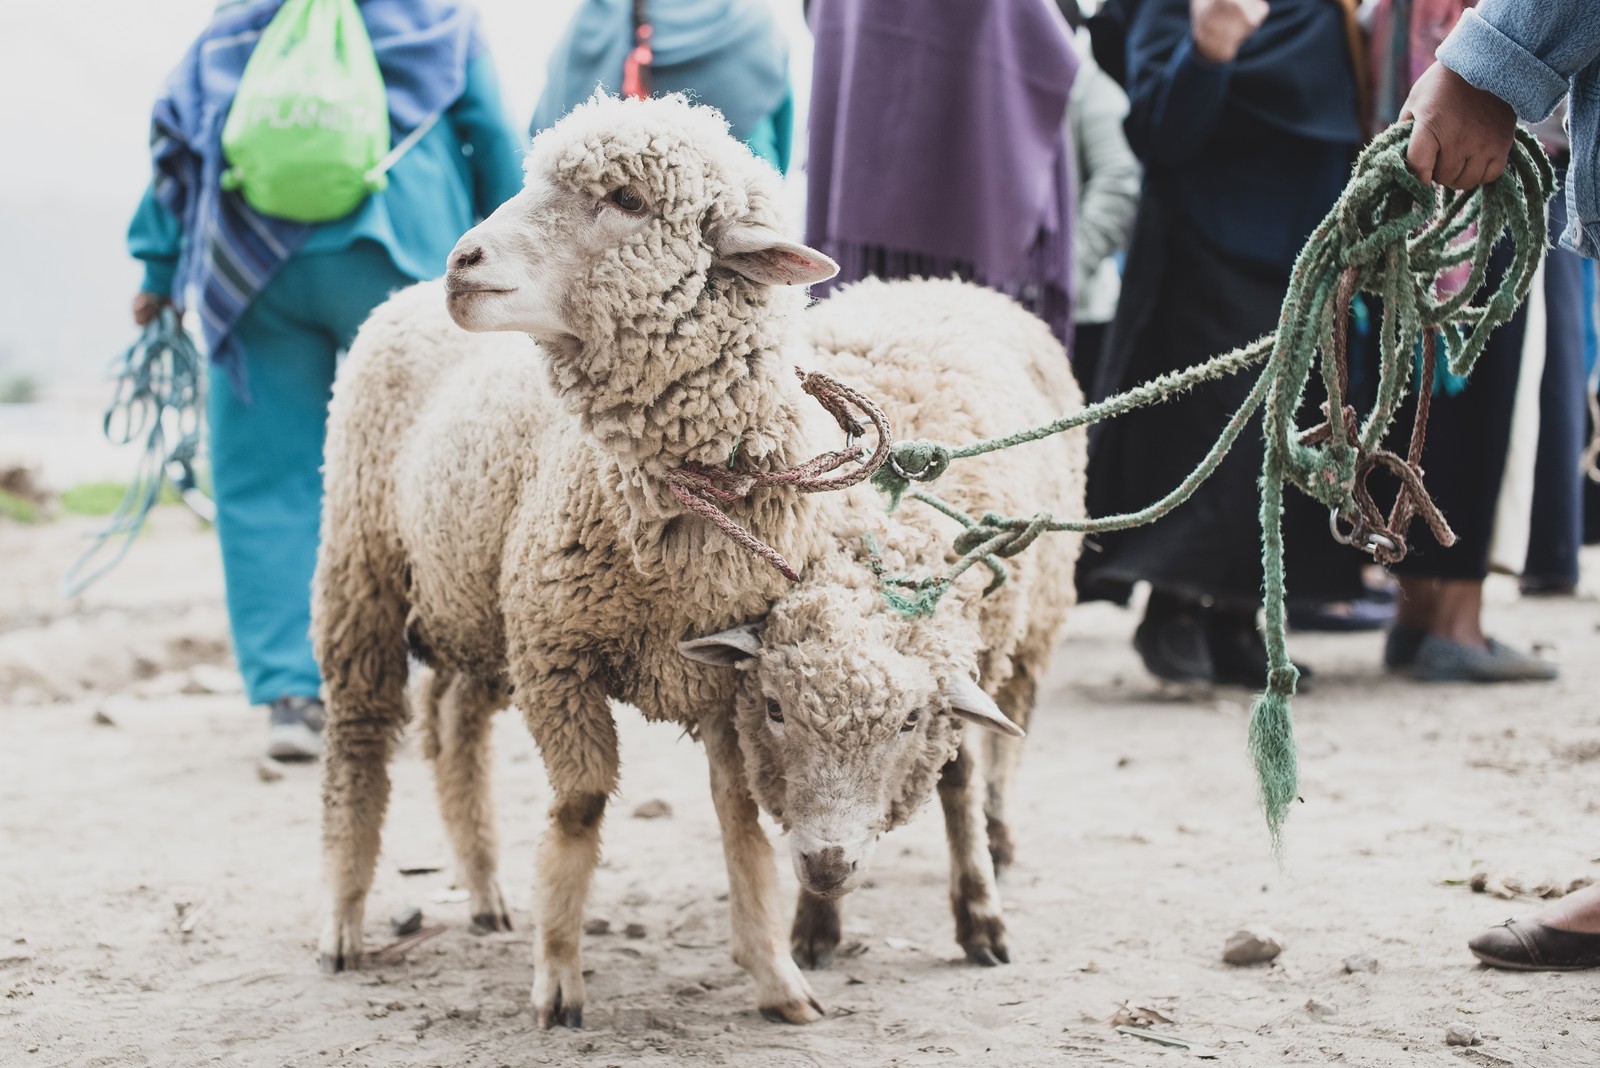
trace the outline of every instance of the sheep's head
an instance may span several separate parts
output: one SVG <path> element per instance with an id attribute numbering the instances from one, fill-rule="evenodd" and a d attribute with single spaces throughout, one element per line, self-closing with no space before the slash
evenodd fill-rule
<path id="1" fill-rule="evenodd" d="M 600 360 L 620 342 L 642 346 L 659 360 L 674 338 L 712 327 L 704 308 L 711 301 L 741 320 L 768 303 L 770 287 L 805 284 L 831 277 L 838 268 L 828 257 L 781 237 L 780 177 L 731 136 L 720 112 L 674 97 L 626 101 L 597 95 L 535 139 L 527 157 L 525 188 L 461 238 L 449 259 L 445 284 L 450 315 L 466 330 L 528 332 L 555 356 Z M 604 378 L 610 369 L 585 365 L 585 373 Z"/>
<path id="2" fill-rule="evenodd" d="M 869 574 L 822 566 L 779 599 L 766 620 L 680 643 L 680 650 L 693 660 L 743 669 L 737 705 L 738 727 L 752 789 L 760 804 L 791 833 L 791 858 L 800 884 L 817 896 L 835 897 L 852 891 L 865 878 L 878 835 L 905 820 L 932 796 L 941 767 L 954 755 L 959 741 L 958 718 L 990 730 L 1022 734 L 973 680 L 974 644 L 957 618 L 908 621 L 887 610 Z"/>

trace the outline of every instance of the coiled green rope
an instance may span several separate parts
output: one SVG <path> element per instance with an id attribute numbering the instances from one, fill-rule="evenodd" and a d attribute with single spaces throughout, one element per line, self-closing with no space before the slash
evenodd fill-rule
<path id="1" fill-rule="evenodd" d="M 191 508 L 208 521 L 214 518 L 209 501 L 198 491 L 195 465 L 202 439 L 202 415 L 205 361 L 170 305 L 146 325 L 139 339 L 111 365 L 111 376 L 115 381 L 115 393 L 102 424 L 107 440 L 116 445 L 142 443 L 136 474 L 106 528 L 93 536 L 92 544 L 67 572 L 62 583 L 63 596 L 74 597 L 124 559 L 169 479 Z M 105 562 L 84 573 L 111 541 L 121 538 L 120 544 Z"/>
<path id="2" fill-rule="evenodd" d="M 1418 180 L 1404 162 L 1411 123 L 1393 126 L 1363 151 L 1345 191 L 1296 259 L 1276 332 L 1234 351 L 1152 381 L 1042 426 L 960 446 L 928 441 L 897 442 L 872 481 L 889 496 L 891 509 L 908 495 L 955 519 L 964 527 L 955 544 L 959 558 L 942 573 L 921 578 L 883 574 L 885 599 L 907 617 L 929 615 L 958 576 L 980 562 L 996 575 L 991 590 L 1006 579 L 1000 558 L 1016 554 L 1046 531 L 1106 532 L 1150 524 L 1183 503 L 1214 473 L 1254 413 L 1265 406 L 1260 514 L 1268 678 L 1251 714 L 1249 743 L 1274 852 L 1281 852 L 1283 824 L 1299 786 L 1290 702 L 1299 676 L 1287 655 L 1282 519 L 1284 485 L 1291 483 L 1364 532 L 1362 501 L 1367 458 L 1377 455 L 1409 387 L 1417 344 L 1434 332 L 1442 337 L 1451 374 L 1468 375 L 1494 329 L 1509 319 L 1527 293 L 1546 244 L 1545 210 L 1555 183 L 1552 168 L 1535 138 L 1520 129 L 1504 176 L 1471 193 L 1445 193 Z M 1024 519 L 988 513 L 977 519 L 911 484 L 933 482 L 956 461 L 1048 437 L 1158 402 L 1208 381 L 1264 362 L 1260 378 L 1198 466 L 1170 493 L 1140 511 L 1096 519 L 1061 519 L 1043 513 Z M 1358 427 L 1345 403 L 1343 324 L 1353 292 L 1381 297 L 1379 386 L 1373 408 Z M 1293 422 L 1314 365 L 1319 364 L 1329 400 L 1325 425 L 1305 432 Z M 1503 236 L 1514 244 L 1513 264 L 1495 288 L 1475 303 L 1487 281 L 1490 255 Z M 1440 274 L 1468 266 L 1467 283 L 1450 295 L 1437 294 Z"/>

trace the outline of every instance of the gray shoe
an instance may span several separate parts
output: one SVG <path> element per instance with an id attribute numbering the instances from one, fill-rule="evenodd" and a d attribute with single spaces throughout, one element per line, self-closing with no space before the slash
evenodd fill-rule
<path id="1" fill-rule="evenodd" d="M 1559 676 L 1555 665 L 1536 656 L 1515 650 L 1493 639 L 1488 639 L 1488 649 L 1480 649 L 1430 634 L 1422 640 L 1416 656 L 1416 676 L 1419 680 L 1437 682 L 1494 682 L 1549 681 Z"/>
<path id="2" fill-rule="evenodd" d="M 1396 624 L 1390 628 L 1386 637 L 1383 658 L 1384 666 L 1390 671 L 1408 671 L 1416 666 L 1419 650 L 1429 633 L 1424 629 Z"/>
<path id="3" fill-rule="evenodd" d="M 272 701 L 269 706 L 270 717 L 267 755 L 272 759 L 285 762 L 313 761 L 323 754 L 322 731 L 325 719 L 325 709 L 322 701 L 317 697 L 287 696 Z"/>

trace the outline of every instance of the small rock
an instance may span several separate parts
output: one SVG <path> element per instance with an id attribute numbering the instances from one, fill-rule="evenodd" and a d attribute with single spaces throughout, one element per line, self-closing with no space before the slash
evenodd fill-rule
<path id="1" fill-rule="evenodd" d="M 1472 1026 L 1462 1023 L 1456 1023 L 1448 1026 L 1445 1036 L 1445 1045 L 1456 1046 L 1476 1046 L 1483 1044 L 1483 1039 L 1480 1033 Z"/>
<path id="2" fill-rule="evenodd" d="M 635 1052 L 643 1052 L 647 1047 L 647 1043 L 641 1039 L 634 1039 L 629 1042 L 629 1049 Z"/>
<path id="3" fill-rule="evenodd" d="M 1479 870 L 1471 873 L 1468 880 L 1468 885 L 1472 892 L 1477 893 L 1482 893 L 1486 892 L 1489 878 L 1488 871 Z"/>
<path id="4" fill-rule="evenodd" d="M 96 709 L 93 714 L 92 719 L 92 723 L 97 726 L 110 727 L 116 727 L 117 725 L 113 719 L 101 709 Z"/>
<path id="5" fill-rule="evenodd" d="M 404 937 L 415 933 L 421 929 L 423 921 L 423 913 L 420 907 L 410 906 L 394 914 L 391 918 L 391 928 L 395 937 Z"/>
<path id="6" fill-rule="evenodd" d="M 475 1007 L 469 1008 L 450 1008 L 446 1014 L 448 1018 L 457 1019 L 473 1023 L 481 1021 L 482 1009 Z"/>
<path id="7" fill-rule="evenodd" d="M 635 819 L 647 819 L 668 818 L 672 816 L 673 812 L 671 805 L 663 799 L 652 799 L 642 803 L 635 808 L 632 814 Z"/>
<path id="8" fill-rule="evenodd" d="M 647 930 L 644 924 L 637 922 L 626 924 L 623 932 L 626 937 L 632 939 L 641 939 L 646 937 Z"/>
<path id="9" fill-rule="evenodd" d="M 603 936 L 611 933 L 611 925 L 608 919 L 595 917 L 584 922 L 583 929 L 583 934 L 594 936 Z"/>
<path id="10" fill-rule="evenodd" d="M 697 984 L 692 984 L 680 988 L 675 991 L 675 996 L 682 998 L 696 998 L 704 996 L 707 992 L 705 989 Z"/>
<path id="11" fill-rule="evenodd" d="M 1359 972 L 1376 973 L 1378 969 L 1378 963 L 1374 957 L 1359 954 L 1346 957 L 1342 963 L 1342 971 L 1346 974 L 1354 974 Z"/>
<path id="12" fill-rule="evenodd" d="M 256 764 L 256 773 L 259 780 L 265 783 L 279 782 L 284 776 L 284 772 L 274 760 L 263 758 Z"/>
<path id="13" fill-rule="evenodd" d="M 1241 966 L 1271 962 L 1284 950 L 1283 938 L 1269 928 L 1258 926 L 1243 928 L 1236 931 L 1227 938 L 1222 956 L 1224 963 Z"/>
<path id="14" fill-rule="evenodd" d="M 1322 1020 L 1336 1015 L 1338 1010 L 1335 1005 L 1314 997 L 1308 1000 L 1305 1005 L 1306 1010 L 1313 1019 Z"/>
<path id="15" fill-rule="evenodd" d="M 369 1009 L 366 1014 L 366 1018 L 371 1019 L 379 1019 L 389 1016 L 390 1010 L 385 1006 L 379 1005 Z"/>

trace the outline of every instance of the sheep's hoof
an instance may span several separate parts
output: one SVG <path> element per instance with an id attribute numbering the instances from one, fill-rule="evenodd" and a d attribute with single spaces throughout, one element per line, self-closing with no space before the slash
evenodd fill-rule
<path id="1" fill-rule="evenodd" d="M 346 960 L 342 953 L 329 954 L 324 953 L 319 955 L 319 963 L 320 969 L 324 974 L 333 975 L 346 970 Z"/>
<path id="2" fill-rule="evenodd" d="M 485 913 L 472 915 L 472 928 L 474 933 L 483 934 L 512 931 L 513 927 L 509 916 L 505 914 Z"/>
<path id="3" fill-rule="evenodd" d="M 962 947 L 969 962 L 984 967 L 995 967 L 1002 963 L 1010 963 L 1009 950 L 1003 945 L 996 945 L 992 946 L 980 943 L 967 943 Z"/>
<path id="4" fill-rule="evenodd" d="M 1006 930 L 1003 916 L 984 907 L 976 907 L 963 897 L 953 901 L 956 924 L 956 941 L 963 949 L 968 960 L 979 966 L 992 967 L 1002 963 L 1011 963 L 1005 940 Z"/>
<path id="5" fill-rule="evenodd" d="M 798 1024 L 808 1024 L 823 1018 L 825 1011 L 814 995 L 807 993 L 804 997 L 775 1005 L 761 1006 L 759 1010 L 762 1016 L 771 1022 Z"/>
<path id="6" fill-rule="evenodd" d="M 792 956 L 796 964 L 805 970 L 825 970 L 831 967 L 835 957 L 837 943 L 824 944 L 820 943 L 804 944 L 798 942 L 793 945 Z"/>
<path id="7" fill-rule="evenodd" d="M 580 966 L 575 962 L 569 966 L 561 967 L 542 966 L 536 976 L 533 993 L 533 1001 L 537 1023 L 541 1029 L 548 1030 L 558 1025 L 574 1029 L 582 1028 L 584 1000 L 584 989 Z"/>
<path id="8" fill-rule="evenodd" d="M 358 970 L 363 964 L 363 955 L 360 928 L 361 921 L 358 915 L 331 919 L 327 921 L 318 944 L 318 960 L 320 969 L 323 973 L 331 975 L 348 970 Z"/>

